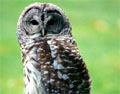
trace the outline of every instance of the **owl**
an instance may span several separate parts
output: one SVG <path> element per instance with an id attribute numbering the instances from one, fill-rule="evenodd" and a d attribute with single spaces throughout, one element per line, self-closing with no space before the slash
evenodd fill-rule
<path id="1" fill-rule="evenodd" d="M 91 83 L 91 79 L 89 75 L 88 70 L 80 54 L 79 53 L 76 43 L 72 36 L 72 33 L 71 26 L 67 17 L 63 11 L 58 7 L 55 5 L 48 3 L 34 3 L 25 8 L 20 17 L 18 21 L 17 30 L 17 36 L 18 42 L 20 45 L 22 57 L 24 76 L 24 80 L 25 90 L 26 94 L 90 94 Z"/>

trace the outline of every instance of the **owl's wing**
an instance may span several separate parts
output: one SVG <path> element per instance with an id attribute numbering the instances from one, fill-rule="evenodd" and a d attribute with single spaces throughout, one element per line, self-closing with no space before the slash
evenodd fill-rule
<path id="1" fill-rule="evenodd" d="M 91 77 L 90 79 L 90 77 L 87 69 L 85 63 L 79 53 L 78 48 L 77 48 L 74 40 L 62 40 L 64 41 L 57 40 L 53 39 L 55 40 L 48 40 L 45 45 L 47 46 L 43 48 L 46 53 L 45 59 L 43 67 L 45 67 L 46 68 L 41 68 L 42 78 L 43 78 L 42 81 L 45 88 L 45 90 L 47 93 L 48 94 L 90 94 Z"/>

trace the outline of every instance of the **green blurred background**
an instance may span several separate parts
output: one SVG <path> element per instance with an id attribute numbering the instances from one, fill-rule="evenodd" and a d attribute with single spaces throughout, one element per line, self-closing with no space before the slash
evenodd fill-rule
<path id="1" fill-rule="evenodd" d="M 24 94 L 23 68 L 21 60 L 20 50 L 16 37 L 16 29 L 17 21 L 21 13 L 26 6 L 34 2 L 47 2 L 55 4 L 62 8 L 68 17 L 71 23 L 73 30 L 73 35 L 77 42 L 80 52 L 86 63 L 92 78 L 92 87 L 91 94 L 120 94 L 120 56 L 119 52 L 120 37 L 119 33 L 120 29 L 120 1 L 118 0 L 0 0 L 0 94 Z"/>

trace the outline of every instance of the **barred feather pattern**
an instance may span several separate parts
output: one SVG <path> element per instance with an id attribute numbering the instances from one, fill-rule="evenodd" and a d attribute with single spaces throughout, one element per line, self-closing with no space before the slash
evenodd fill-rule
<path id="1" fill-rule="evenodd" d="M 74 39 L 71 37 L 60 37 L 56 38 L 46 38 L 40 41 L 33 41 L 27 44 L 22 45 L 22 53 L 24 68 L 24 74 L 25 78 L 24 78 L 26 90 L 26 94 L 90 94 L 91 77 L 90 79 L 90 77 L 87 69 L 85 63 L 80 55 Z"/>

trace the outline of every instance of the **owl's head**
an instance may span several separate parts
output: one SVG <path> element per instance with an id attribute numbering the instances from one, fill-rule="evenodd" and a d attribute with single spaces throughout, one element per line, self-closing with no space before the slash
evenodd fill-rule
<path id="1" fill-rule="evenodd" d="M 56 36 L 71 35 L 71 27 L 69 21 L 67 17 L 61 9 L 55 5 L 47 3 L 35 3 L 33 4 L 32 4 L 25 8 L 20 17 L 18 21 L 18 25 L 17 32 L 18 40 L 20 44 L 26 42 L 31 39 L 38 39 L 36 40 L 50 36 Z"/>

